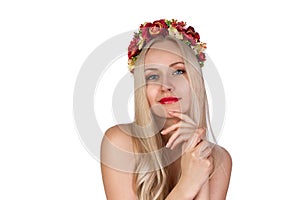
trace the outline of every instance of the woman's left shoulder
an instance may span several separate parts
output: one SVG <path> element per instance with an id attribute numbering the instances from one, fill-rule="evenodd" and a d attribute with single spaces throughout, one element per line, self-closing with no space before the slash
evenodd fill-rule
<path id="1" fill-rule="evenodd" d="M 232 165 L 232 159 L 230 153 L 223 147 L 216 144 L 215 144 L 213 148 L 212 153 L 213 157 L 218 160 L 226 163 Z"/>
<path id="2" fill-rule="evenodd" d="M 212 151 L 212 155 L 214 159 L 214 166 L 216 175 L 226 176 L 226 179 L 230 179 L 232 167 L 232 158 L 229 152 L 223 147 L 216 144 L 215 144 L 213 149 Z"/>
<path id="3" fill-rule="evenodd" d="M 232 166 L 232 160 L 231 156 L 228 151 L 224 148 L 218 145 L 214 145 L 214 147 L 212 151 L 212 154 L 214 162 L 214 169 L 211 175 L 210 176 L 210 187 L 212 191 L 211 192 L 211 199 L 226 199 L 226 195 L 228 190 L 231 174 Z"/>

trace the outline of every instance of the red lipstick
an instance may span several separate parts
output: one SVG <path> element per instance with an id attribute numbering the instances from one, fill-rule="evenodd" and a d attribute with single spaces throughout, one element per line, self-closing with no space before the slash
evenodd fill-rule
<path id="1" fill-rule="evenodd" d="M 161 99 L 158 101 L 162 104 L 171 104 L 176 102 L 180 100 L 179 98 L 173 97 L 166 97 Z"/>

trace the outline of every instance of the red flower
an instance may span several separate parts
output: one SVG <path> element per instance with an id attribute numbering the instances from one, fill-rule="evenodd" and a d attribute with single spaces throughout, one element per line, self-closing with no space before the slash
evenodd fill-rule
<path id="1" fill-rule="evenodd" d="M 195 31 L 193 27 L 189 26 L 183 33 L 184 37 L 191 42 L 192 45 L 195 45 L 195 43 L 200 41 L 200 35 L 196 32 Z"/>
<path id="2" fill-rule="evenodd" d="M 140 30 L 142 31 L 142 38 L 144 38 L 147 42 L 150 38 L 149 33 L 149 27 L 151 27 L 152 23 L 149 23 L 149 22 L 145 24 L 140 26 Z"/>
<path id="3" fill-rule="evenodd" d="M 130 45 L 128 47 L 128 58 L 130 59 L 135 56 L 139 54 L 140 52 L 139 48 L 138 50 L 138 45 L 139 39 L 138 35 L 135 35 L 135 36 L 130 43 Z"/>
<path id="4" fill-rule="evenodd" d="M 170 34 L 176 38 L 182 40 L 186 44 L 193 49 L 199 62 L 201 67 L 202 67 L 206 58 L 206 54 L 202 52 L 206 49 L 206 43 L 200 42 L 200 35 L 195 31 L 193 27 L 190 26 L 186 28 L 186 23 L 182 21 L 178 22 L 177 20 L 172 19 L 171 21 L 162 19 L 152 22 L 154 23 L 148 22 L 140 25 L 139 31 L 135 34 L 128 47 L 128 61 L 129 69 L 132 70 L 138 55 L 139 55 L 145 45 L 151 40 L 159 36 L 166 36 Z"/>
<path id="5" fill-rule="evenodd" d="M 186 23 L 182 21 L 181 22 L 177 22 L 177 20 L 173 20 L 175 21 L 172 21 L 172 26 L 176 28 L 178 31 L 178 32 L 182 33 L 184 30 L 185 25 L 186 27 Z"/>
<path id="6" fill-rule="evenodd" d="M 198 60 L 201 62 L 205 61 L 206 59 L 205 53 L 201 52 L 197 55 Z"/>
<path id="7" fill-rule="evenodd" d="M 168 34 L 168 26 L 165 22 L 165 20 L 161 19 L 163 20 L 159 20 L 152 22 L 154 23 L 149 23 L 149 22 L 145 24 L 140 26 L 140 28 L 142 31 L 142 36 L 147 42 L 151 39 L 156 37 L 160 35 L 165 36 Z"/>
<path id="8" fill-rule="evenodd" d="M 177 20 L 173 19 L 172 18 L 171 25 L 172 27 L 176 27 L 177 24 Z"/>

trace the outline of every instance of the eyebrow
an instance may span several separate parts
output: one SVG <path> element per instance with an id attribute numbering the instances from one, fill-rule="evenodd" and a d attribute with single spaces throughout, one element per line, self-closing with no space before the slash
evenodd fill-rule
<path id="1" fill-rule="evenodd" d="M 184 62 L 180 61 L 176 62 L 175 62 L 169 65 L 169 67 L 172 67 L 178 64 L 183 64 L 184 66 Z M 152 68 L 148 67 L 150 68 L 145 68 L 145 71 L 150 70 L 157 70 L 159 69 L 155 68 L 150 67 Z"/>
<path id="2" fill-rule="evenodd" d="M 184 66 L 184 62 L 180 61 L 173 63 L 168 66 L 171 67 L 172 67 L 178 64 L 183 64 Z"/>

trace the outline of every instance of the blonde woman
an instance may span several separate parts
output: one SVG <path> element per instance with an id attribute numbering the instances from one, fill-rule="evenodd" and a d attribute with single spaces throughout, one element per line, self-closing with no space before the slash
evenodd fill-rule
<path id="1" fill-rule="evenodd" d="M 135 87 L 135 119 L 133 123 L 114 126 L 107 130 L 101 146 L 101 164 L 102 176 L 106 195 L 108 200 L 131 200 L 135 199 L 146 200 L 181 199 L 224 200 L 228 189 L 231 171 L 231 157 L 225 149 L 217 145 L 210 126 L 206 92 L 201 68 L 205 65 L 205 52 L 206 44 L 201 42 L 199 34 L 191 27 L 186 27 L 186 23 L 173 20 L 161 20 L 142 24 L 128 47 L 129 69 L 133 74 Z"/>

